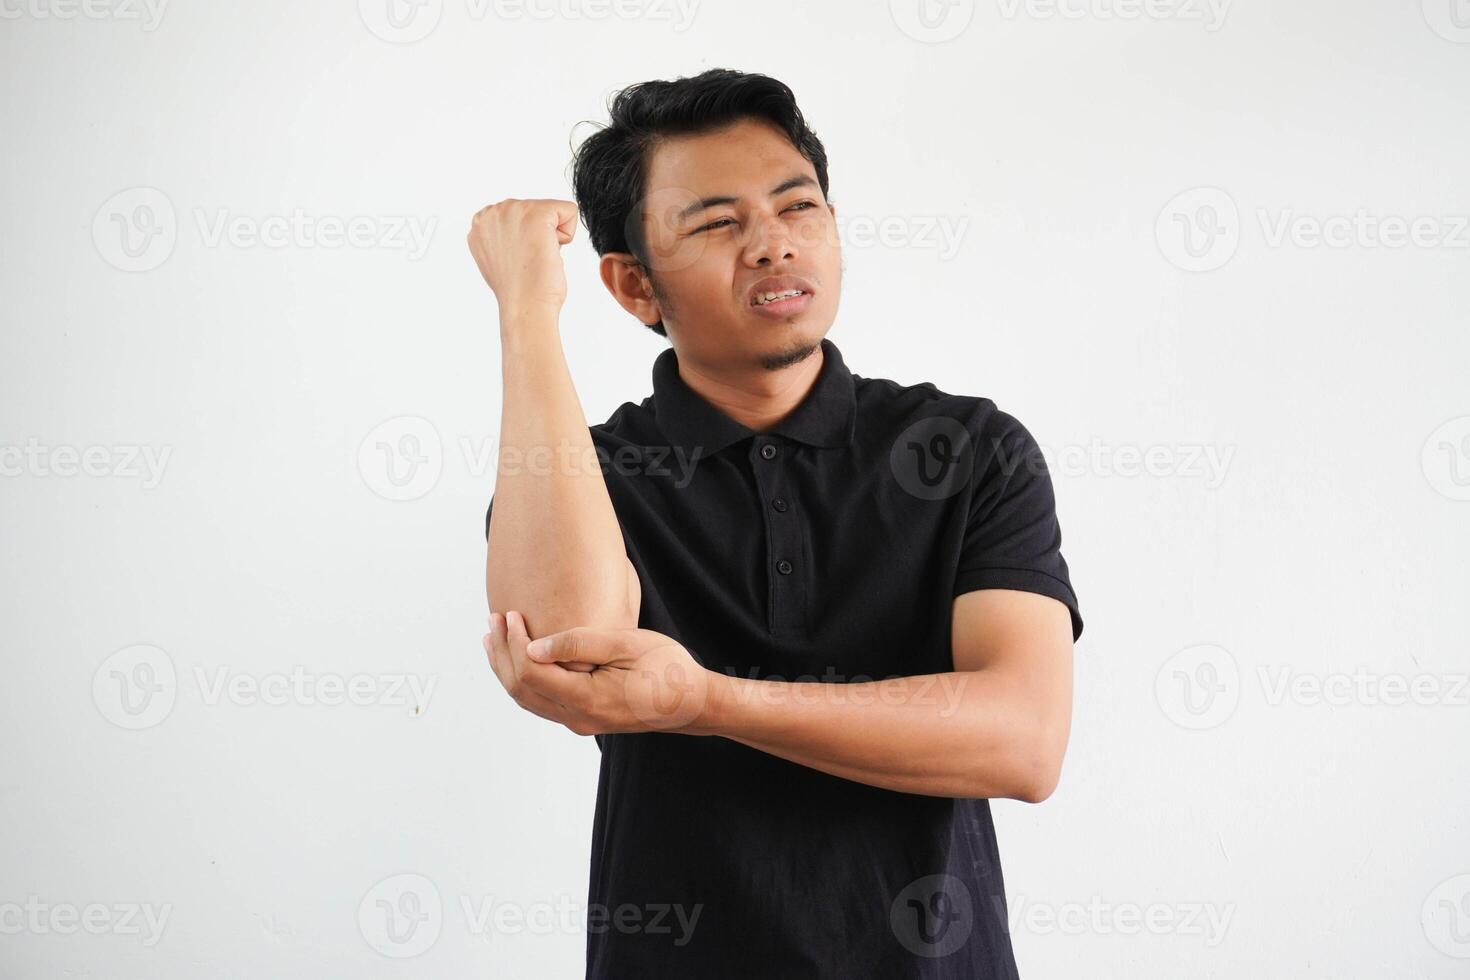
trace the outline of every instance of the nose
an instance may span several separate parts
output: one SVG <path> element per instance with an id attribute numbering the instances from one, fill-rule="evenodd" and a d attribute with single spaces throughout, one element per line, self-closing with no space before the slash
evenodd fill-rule
<path id="1" fill-rule="evenodd" d="M 798 251 L 790 229 L 779 216 L 761 214 L 752 221 L 750 237 L 745 250 L 745 258 L 748 264 L 756 266 L 773 262 L 791 261 L 798 257 Z"/>

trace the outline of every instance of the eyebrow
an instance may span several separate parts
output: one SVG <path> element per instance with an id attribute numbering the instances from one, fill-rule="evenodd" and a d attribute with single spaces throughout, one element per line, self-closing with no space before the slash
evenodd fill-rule
<path id="1" fill-rule="evenodd" d="M 682 222 L 698 212 L 722 205 L 740 203 L 740 198 L 726 195 L 702 198 L 681 210 L 679 217 Z M 770 191 L 770 197 L 776 197 L 796 187 L 818 187 L 817 183 L 810 175 L 800 174 L 788 178 L 779 184 Z"/>

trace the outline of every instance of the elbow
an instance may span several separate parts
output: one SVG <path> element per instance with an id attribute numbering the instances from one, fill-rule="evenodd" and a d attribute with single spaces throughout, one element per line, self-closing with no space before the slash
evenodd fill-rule
<path id="1" fill-rule="evenodd" d="M 1059 785 L 1066 746 L 1066 732 L 1047 731 L 1035 733 L 1026 746 L 1020 748 L 1014 757 L 1016 761 L 1012 769 L 1014 792 L 1009 795 L 1013 798 L 1026 803 L 1039 804 L 1050 798 Z"/>
<path id="2" fill-rule="evenodd" d="M 1060 764 L 1053 766 L 1031 766 L 1018 777 L 1014 799 L 1031 804 L 1039 804 L 1050 798 L 1058 786 L 1060 778 Z"/>
<path id="3" fill-rule="evenodd" d="M 491 608 L 500 612 L 514 610 L 524 617 L 529 633 L 534 639 L 578 627 L 609 630 L 633 629 L 637 627 L 638 613 L 624 604 L 593 604 L 585 602 L 538 599 L 501 607 L 495 606 L 492 599 Z"/>
<path id="4" fill-rule="evenodd" d="M 533 582 L 524 577 L 506 575 L 504 569 L 487 569 L 486 593 L 489 609 L 498 612 L 517 611 L 524 617 L 531 636 L 537 638 L 577 627 L 600 629 L 637 629 L 641 606 L 641 592 L 635 570 L 627 562 L 625 584 L 610 588 L 593 586 L 616 578 L 587 581 L 568 581 L 547 580 Z"/>

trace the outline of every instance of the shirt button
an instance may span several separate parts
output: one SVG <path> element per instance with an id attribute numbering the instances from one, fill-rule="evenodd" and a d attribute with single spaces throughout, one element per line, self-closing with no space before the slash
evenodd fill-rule
<path id="1" fill-rule="evenodd" d="M 787 500 L 781 497 L 777 497 L 772 500 L 772 505 L 775 510 L 779 512 L 786 512 L 788 508 Z"/>
<path id="2" fill-rule="evenodd" d="M 780 574 L 785 575 L 790 575 L 793 569 L 792 563 L 787 560 L 783 559 L 777 562 L 777 569 Z"/>
<path id="3" fill-rule="evenodd" d="M 773 458 L 776 454 L 776 449 L 774 445 L 766 444 L 760 448 L 760 453 L 763 458 L 768 460 Z"/>

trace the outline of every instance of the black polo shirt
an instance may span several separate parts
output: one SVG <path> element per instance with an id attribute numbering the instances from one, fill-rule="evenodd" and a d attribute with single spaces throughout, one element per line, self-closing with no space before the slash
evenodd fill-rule
<path id="1" fill-rule="evenodd" d="M 707 669 L 758 678 L 831 684 L 952 671 L 951 606 L 957 594 L 984 588 L 1020 589 L 1054 597 L 1069 606 L 1074 639 L 1083 627 L 1063 556 L 1052 488 L 1039 447 L 1025 428 L 988 399 L 851 374 L 832 341 L 823 339 L 824 364 L 807 398 L 769 433 L 756 433 L 716 409 L 681 381 L 673 348 L 656 357 L 651 398 L 621 405 L 605 423 L 589 427 L 643 596 L 638 626 L 675 638 Z M 651 733 L 598 736 L 601 764 L 593 831 L 587 926 L 587 976 L 623 980 L 658 978 L 1014 978 L 1000 861 L 988 801 L 903 794 L 822 773 L 724 738 Z"/>

